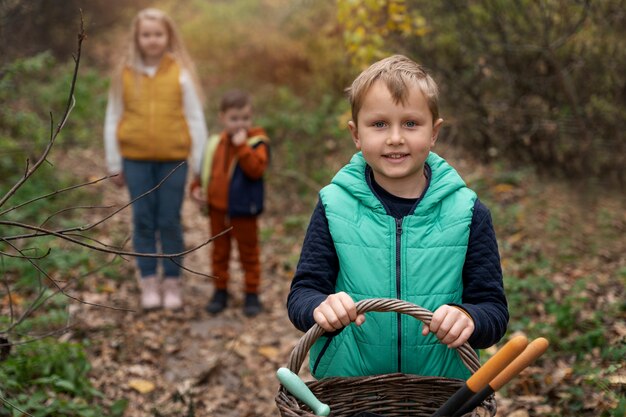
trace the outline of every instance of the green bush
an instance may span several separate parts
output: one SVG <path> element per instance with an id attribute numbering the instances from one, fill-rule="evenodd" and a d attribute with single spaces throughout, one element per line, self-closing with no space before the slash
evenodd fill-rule
<path id="1" fill-rule="evenodd" d="M 16 60 L 0 69 L 0 100 L 3 104 L 0 108 L 0 174 L 3 184 L 0 194 L 9 189 L 4 187 L 13 183 L 15 179 L 23 174 L 27 158 L 32 165 L 42 153 L 50 138 L 51 118 L 52 114 L 55 129 L 67 105 L 67 95 L 73 74 L 74 62 L 59 63 L 47 51 L 34 56 Z M 87 145 L 94 140 L 94 132 L 101 131 L 100 123 L 105 106 L 107 83 L 95 70 L 88 70 L 81 74 L 74 93 L 75 103 L 70 118 L 56 142 L 55 149 Z"/>
<path id="2" fill-rule="evenodd" d="M 0 416 L 21 416 L 23 411 L 34 416 L 122 416 L 126 400 L 120 400 L 108 410 L 92 403 L 103 395 L 90 384 L 88 374 L 90 367 L 83 348 L 80 344 L 63 343 L 48 339 L 32 341 L 34 335 L 61 329 L 67 324 L 67 297 L 54 293 L 55 289 L 43 273 L 55 279 L 63 278 L 62 286 L 74 279 L 80 284 L 81 278 L 104 263 L 104 258 L 82 247 L 74 246 L 69 251 L 67 242 L 57 238 L 42 235 L 26 239 L 12 240 L 0 244 L 0 252 L 15 253 L 14 244 L 27 256 L 42 258 L 33 260 L 1 255 L 0 260 L 0 276 L 5 284 L 0 291 L 0 299 L 6 300 L 6 284 L 11 290 L 12 296 L 22 300 L 14 307 L 26 314 L 14 328 L 16 317 L 0 316 L 0 336 L 16 343 L 0 367 Z M 74 63 L 59 63 L 47 52 L 35 56 L 16 60 L 0 69 L 0 158 L 0 198 L 15 184 L 42 154 L 50 139 L 51 129 L 49 110 L 54 117 L 52 129 L 56 128 L 65 109 Z M 99 128 L 104 103 L 106 84 L 95 71 L 85 71 L 75 89 L 75 106 L 48 159 L 19 189 L 0 210 L 5 210 L 77 183 L 76 179 L 54 167 L 54 151 L 89 145 Z M 33 225 L 42 225 L 53 230 L 84 225 L 83 211 L 71 210 L 56 214 L 67 208 L 83 206 L 85 201 L 96 203 L 98 198 L 88 188 L 69 191 L 24 205 L 1 215 L 1 220 Z M 2 226 L 2 239 L 32 233 L 27 228 Z"/>
<path id="3" fill-rule="evenodd" d="M 573 179 L 587 178 L 595 185 L 626 184 L 624 171 L 626 148 L 623 132 L 626 125 L 625 94 L 626 43 L 623 2 L 617 1 L 518 0 L 514 2 L 506 0 L 435 2 L 424 0 L 393 1 L 389 0 L 360 2 L 340 0 L 338 17 L 344 28 L 344 38 L 351 57 L 363 64 L 370 64 L 374 59 L 394 53 L 403 53 L 430 69 L 441 88 L 442 117 L 447 120 L 453 134 L 442 138 L 464 148 L 474 156 L 485 160 L 504 159 L 519 166 L 532 166 L 542 173 Z"/>

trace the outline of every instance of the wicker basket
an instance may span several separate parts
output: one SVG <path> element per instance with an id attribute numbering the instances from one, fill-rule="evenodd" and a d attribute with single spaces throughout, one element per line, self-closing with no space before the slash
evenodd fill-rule
<path id="1" fill-rule="evenodd" d="M 359 377 L 332 377 L 305 383 L 320 401 L 329 405 L 332 417 L 351 417 L 363 411 L 379 414 L 388 417 L 410 416 L 415 417 L 428 417 L 442 405 L 463 384 L 462 380 L 438 377 L 428 377 L 398 373 Z M 427 324 L 431 322 L 432 312 L 413 304 L 404 301 L 391 299 L 367 299 L 357 303 L 357 313 L 378 312 L 395 312 L 409 315 Z M 308 352 L 314 343 L 325 331 L 315 324 L 300 340 L 292 352 L 287 367 L 297 375 Z M 281 385 L 275 400 L 282 417 L 315 417 L 310 408 L 295 398 Z M 457 349 L 465 366 L 473 373 L 479 368 L 480 364 L 475 352 L 467 343 Z M 478 409 L 464 416 L 495 416 L 496 410 L 495 398 L 491 395 Z"/>

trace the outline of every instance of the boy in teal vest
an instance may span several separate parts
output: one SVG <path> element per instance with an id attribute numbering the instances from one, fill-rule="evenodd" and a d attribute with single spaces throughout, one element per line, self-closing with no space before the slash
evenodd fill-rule
<path id="1" fill-rule="evenodd" d="M 289 317 L 296 327 L 304 331 L 316 323 L 328 332 L 315 343 L 310 352 L 310 368 L 315 377 L 372 375 L 397 372 L 465 379 L 470 375 L 454 349 L 467 341 L 476 349 L 490 347 L 504 335 L 509 320 L 496 239 L 489 211 L 447 162 L 431 151 L 443 122 L 439 116 L 437 84 L 420 66 L 404 56 L 396 55 L 375 63 L 359 75 L 348 90 L 353 113 L 349 128 L 358 152 L 321 192 L 303 244 L 301 256 L 287 302 Z M 355 301 L 378 297 L 403 299 L 435 312 L 429 327 L 410 317 L 389 313 L 356 314 Z"/>

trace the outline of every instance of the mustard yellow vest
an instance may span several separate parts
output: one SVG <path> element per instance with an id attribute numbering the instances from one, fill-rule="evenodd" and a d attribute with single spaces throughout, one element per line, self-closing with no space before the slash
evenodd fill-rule
<path id="1" fill-rule="evenodd" d="M 190 151 L 191 141 L 189 131 L 183 111 L 182 92 L 180 84 L 180 68 L 172 56 L 166 55 L 162 59 L 154 78 L 142 73 L 139 78 L 131 68 L 125 68 L 122 75 L 123 89 L 123 99 L 124 111 L 117 132 L 121 155 L 125 158 L 135 160 L 167 161 L 187 159 Z"/>

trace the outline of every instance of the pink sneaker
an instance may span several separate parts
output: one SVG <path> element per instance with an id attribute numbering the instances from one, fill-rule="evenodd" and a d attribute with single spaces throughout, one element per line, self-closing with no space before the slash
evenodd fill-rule
<path id="1" fill-rule="evenodd" d="M 182 301 L 180 285 L 180 278 L 170 278 L 168 279 L 164 279 L 163 284 L 163 304 L 166 309 L 173 310 L 177 310 L 182 308 Z"/>
<path id="2" fill-rule="evenodd" d="M 153 275 L 140 278 L 141 298 L 141 305 L 144 310 L 150 310 L 158 308 L 161 306 L 161 298 L 159 290 L 159 281 L 157 277 Z"/>

